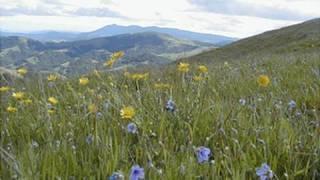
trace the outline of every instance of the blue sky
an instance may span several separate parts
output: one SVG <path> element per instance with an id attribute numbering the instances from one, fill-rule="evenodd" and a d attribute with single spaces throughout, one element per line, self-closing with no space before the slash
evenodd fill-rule
<path id="1" fill-rule="evenodd" d="M 154 26 L 170 27 L 183 29 L 200 32 L 219 34 L 236 37 L 245 37 L 253 35 L 269 30 L 297 23 L 318 17 L 320 17 L 320 0 L 89 0 L 0 0 L 0 18 L 1 30 L 6 31 L 24 32 L 48 30 L 65 31 L 81 31 L 81 32 L 94 30 L 108 24 Z"/>

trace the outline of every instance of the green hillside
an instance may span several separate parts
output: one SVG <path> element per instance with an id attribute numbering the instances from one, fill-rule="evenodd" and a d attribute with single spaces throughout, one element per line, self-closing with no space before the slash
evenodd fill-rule
<path id="1" fill-rule="evenodd" d="M 250 60 L 254 61 L 258 60 L 271 58 L 274 56 L 293 56 L 305 54 L 308 55 L 313 54 L 316 56 L 320 56 L 320 19 L 315 19 L 310 21 L 276 30 L 271 31 L 251 37 L 244 39 L 238 41 L 229 45 L 213 50 L 198 54 L 189 58 L 195 61 L 205 62 L 226 61 L 235 60 L 233 61 L 246 60 Z"/>

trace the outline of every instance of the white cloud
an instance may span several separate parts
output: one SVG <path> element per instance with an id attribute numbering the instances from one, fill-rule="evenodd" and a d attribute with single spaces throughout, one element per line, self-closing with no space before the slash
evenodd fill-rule
<path id="1" fill-rule="evenodd" d="M 152 25 L 177 28 L 200 32 L 220 34 L 237 37 L 244 37 L 252 35 L 276 28 L 300 22 L 315 17 L 320 16 L 320 1 L 316 0 L 243 0 L 231 0 L 227 1 L 217 0 L 125 0 L 70 0 L 66 1 L 60 0 L 0 0 L 0 21 L 2 30 L 13 31 L 55 30 L 72 31 L 90 31 L 109 24 L 132 25 L 150 26 Z M 246 8 L 255 8 L 249 13 L 245 12 Z M 220 3 L 220 9 L 215 8 L 216 3 Z M 207 3 L 208 7 L 204 8 L 202 3 Z M 236 2 L 237 6 L 230 4 L 230 2 Z M 269 11 L 261 9 L 267 7 Z M 277 13 L 271 12 L 276 9 Z"/>

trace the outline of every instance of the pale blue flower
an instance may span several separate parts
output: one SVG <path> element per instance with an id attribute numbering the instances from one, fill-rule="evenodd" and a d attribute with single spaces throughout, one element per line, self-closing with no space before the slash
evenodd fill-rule
<path id="1" fill-rule="evenodd" d="M 93 134 L 92 136 L 91 134 L 87 136 L 86 139 L 86 143 L 88 144 L 92 144 L 92 143 L 94 139 Z"/>
<path id="2" fill-rule="evenodd" d="M 143 180 L 145 176 L 144 169 L 142 168 L 138 165 L 134 165 L 131 169 L 130 178 L 128 179 L 133 180 Z"/>
<path id="3" fill-rule="evenodd" d="M 138 129 L 136 124 L 134 123 L 129 123 L 127 126 L 127 132 L 135 134 L 136 132 L 137 134 L 137 129 Z"/>
<path id="4" fill-rule="evenodd" d="M 256 169 L 256 173 L 260 180 L 268 180 L 272 179 L 273 175 L 273 173 L 270 167 L 265 163 L 263 163 L 262 166 Z"/>
<path id="5" fill-rule="evenodd" d="M 124 175 L 122 173 L 118 172 L 114 172 L 109 178 L 109 180 L 124 180 Z"/>
<path id="6" fill-rule="evenodd" d="M 176 108 L 176 106 L 173 100 L 171 99 L 169 100 L 168 100 L 166 104 L 165 109 L 170 112 L 174 112 Z"/>
<path id="7" fill-rule="evenodd" d="M 239 102 L 243 107 L 246 103 L 246 100 L 244 99 L 240 99 Z"/>
<path id="8" fill-rule="evenodd" d="M 292 100 L 288 103 L 289 110 L 290 109 L 291 110 L 295 108 L 296 108 L 296 102 Z"/>
<path id="9" fill-rule="evenodd" d="M 211 150 L 209 148 L 202 146 L 198 147 L 196 150 L 196 154 L 198 162 L 199 163 L 201 163 L 209 161 L 209 159 L 211 155 Z"/>

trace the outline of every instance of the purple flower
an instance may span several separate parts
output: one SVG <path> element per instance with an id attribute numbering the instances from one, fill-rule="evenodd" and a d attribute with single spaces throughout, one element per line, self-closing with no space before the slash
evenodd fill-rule
<path id="1" fill-rule="evenodd" d="M 262 166 L 256 169 L 256 173 L 260 180 L 268 180 L 272 179 L 273 175 L 273 173 L 269 166 L 265 163 L 263 163 Z"/>
<path id="2" fill-rule="evenodd" d="M 129 123 L 127 126 L 127 132 L 135 134 L 136 132 L 137 134 L 137 127 L 135 123 Z"/>
<path id="3" fill-rule="evenodd" d="M 202 163 L 208 161 L 209 161 L 209 159 L 211 155 L 211 150 L 209 148 L 202 146 L 198 147 L 196 150 L 196 154 L 198 161 L 198 163 Z"/>
<path id="4" fill-rule="evenodd" d="M 174 112 L 176 108 L 176 106 L 173 100 L 171 99 L 169 100 L 168 100 L 166 104 L 165 109 L 170 112 Z"/>
<path id="5" fill-rule="evenodd" d="M 142 168 L 138 165 L 134 165 L 131 169 L 130 178 L 128 179 L 133 180 L 143 180 L 145 176 L 144 169 Z"/>
<path id="6" fill-rule="evenodd" d="M 94 140 L 93 134 L 92 136 L 91 134 L 87 136 L 86 139 L 86 143 L 88 144 L 92 144 L 92 143 Z"/>
<path id="7" fill-rule="evenodd" d="M 295 108 L 296 108 L 296 102 L 292 100 L 288 103 L 288 105 L 290 110 L 291 110 Z"/>
<path id="8" fill-rule="evenodd" d="M 109 180 L 124 180 L 124 178 L 123 174 L 118 172 L 114 172 L 109 178 Z"/>

